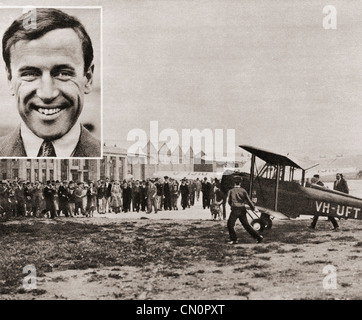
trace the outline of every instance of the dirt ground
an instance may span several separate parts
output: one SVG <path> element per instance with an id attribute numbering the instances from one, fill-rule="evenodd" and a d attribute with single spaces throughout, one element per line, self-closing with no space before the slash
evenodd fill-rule
<path id="1" fill-rule="evenodd" d="M 362 263 L 362 222 L 355 220 L 340 220 L 341 232 L 334 232 L 330 223 L 322 218 L 318 223 L 317 230 L 308 230 L 309 220 L 274 220 L 272 230 L 264 230 L 265 241 L 257 245 L 238 223 L 236 228 L 240 243 L 236 245 L 227 245 L 228 235 L 225 221 L 211 220 L 207 212 L 197 207 L 178 212 L 154 214 L 108 214 L 104 216 L 96 215 L 92 218 L 70 218 L 60 217 L 54 220 L 35 218 L 27 218 L 0 222 L 0 243 L 2 250 L 0 261 L 0 299 L 38 299 L 67 299 L 72 300 L 107 299 L 136 300 L 223 300 L 248 299 L 252 300 L 321 299 L 361 299 Z M 31 264 L 36 268 L 36 289 L 28 291 L 23 288 L 23 267 Z M 326 272 L 334 268 L 334 273 Z"/>

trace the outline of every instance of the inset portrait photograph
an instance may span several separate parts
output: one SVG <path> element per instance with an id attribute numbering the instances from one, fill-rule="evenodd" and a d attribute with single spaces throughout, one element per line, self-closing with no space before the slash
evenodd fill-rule
<path id="1" fill-rule="evenodd" d="M 77 7 L 41 8 L 2 7 L 0 11 L 0 32 L 2 36 L 2 66 L 0 95 L 2 103 L 0 125 L 0 157 L 5 158 L 25 157 L 30 158 L 46 157 L 67 158 L 100 158 L 102 154 L 102 127 L 101 74 L 101 7 Z"/>

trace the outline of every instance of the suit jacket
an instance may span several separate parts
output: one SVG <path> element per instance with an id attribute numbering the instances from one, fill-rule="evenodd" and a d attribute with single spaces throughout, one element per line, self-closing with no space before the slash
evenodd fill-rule
<path id="1" fill-rule="evenodd" d="M 7 135 L 0 138 L 0 157 L 27 157 L 23 143 L 20 133 L 20 125 L 14 131 Z M 81 126 L 81 132 L 79 140 L 74 152 L 73 157 L 101 157 L 101 144 L 99 140 L 93 137 L 89 131 L 83 126 Z"/>
<path id="2" fill-rule="evenodd" d="M 334 182 L 334 187 L 333 189 L 344 193 L 349 194 L 349 190 L 347 182 L 342 177 L 342 180 L 341 178 L 337 184 L 337 180 L 335 181 Z"/>
<path id="3" fill-rule="evenodd" d="M 109 182 L 107 186 L 105 183 L 105 197 L 111 197 L 112 184 L 110 183 Z"/>

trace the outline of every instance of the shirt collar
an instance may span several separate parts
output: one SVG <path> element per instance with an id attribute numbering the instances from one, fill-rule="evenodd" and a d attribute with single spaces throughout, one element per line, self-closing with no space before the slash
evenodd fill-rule
<path id="1" fill-rule="evenodd" d="M 57 157 L 70 157 L 72 156 L 77 145 L 80 137 L 81 131 L 81 126 L 79 121 L 77 121 L 67 134 L 58 139 L 52 141 L 54 146 Z M 21 137 L 23 141 L 25 151 L 28 157 L 37 157 L 40 147 L 44 140 L 35 135 L 25 124 L 26 123 L 22 122 L 20 130 Z"/>

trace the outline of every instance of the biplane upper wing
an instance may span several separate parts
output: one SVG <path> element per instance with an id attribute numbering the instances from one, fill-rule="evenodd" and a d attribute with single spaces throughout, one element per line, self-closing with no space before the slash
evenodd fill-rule
<path id="1" fill-rule="evenodd" d="M 290 155 L 284 155 L 258 148 L 246 145 L 239 145 L 239 147 L 247 151 L 269 164 L 274 165 L 288 166 L 304 170 L 308 170 L 320 164 L 308 161 L 297 159 Z"/>

